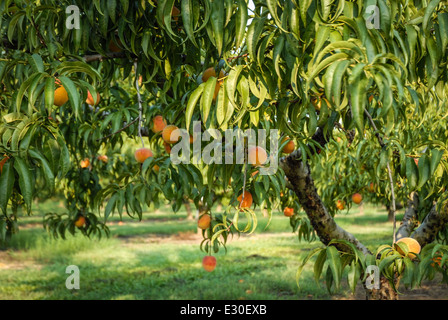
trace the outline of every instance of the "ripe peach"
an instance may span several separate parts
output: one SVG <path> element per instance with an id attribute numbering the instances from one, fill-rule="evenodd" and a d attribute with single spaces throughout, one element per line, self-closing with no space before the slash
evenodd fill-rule
<path id="1" fill-rule="evenodd" d="M 248 152 L 248 162 L 254 166 L 260 166 L 266 162 L 267 160 L 267 154 L 266 150 L 261 147 L 257 146 L 255 147 L 249 147 Z"/>
<path id="2" fill-rule="evenodd" d="M 90 166 L 90 162 L 89 158 L 85 158 L 84 160 L 81 160 L 80 164 L 81 168 L 88 168 Z"/>
<path id="3" fill-rule="evenodd" d="M 162 134 L 162 138 L 166 143 L 173 144 L 178 142 L 179 140 L 180 135 L 180 131 L 177 126 L 173 125 L 168 125 L 163 129 Z"/>
<path id="4" fill-rule="evenodd" d="M 205 256 L 202 261 L 202 263 L 203 267 L 206 271 L 211 272 L 215 269 L 216 265 L 216 258 L 213 256 Z"/>
<path id="5" fill-rule="evenodd" d="M 352 195 L 352 201 L 357 204 L 360 204 L 362 200 L 362 195 L 358 193 L 356 193 Z"/>
<path id="6" fill-rule="evenodd" d="M 206 69 L 203 74 L 202 77 L 202 81 L 205 82 L 211 77 L 216 77 L 216 72 L 214 67 L 209 67 L 211 68 Z M 219 74 L 219 79 L 223 78 L 224 76 L 225 75 L 223 70 L 221 70 Z"/>
<path id="7" fill-rule="evenodd" d="M 86 221 L 85 217 L 84 216 L 80 216 L 75 222 L 75 226 L 79 228 L 83 227 L 85 225 Z"/>
<path id="8" fill-rule="evenodd" d="M 412 259 L 416 258 L 416 255 L 412 253 L 414 253 L 419 254 L 421 250 L 421 247 L 419 243 L 414 239 L 409 237 L 405 237 L 400 239 L 395 243 L 405 242 L 404 243 L 408 246 L 409 250 L 408 256 L 411 260 Z M 400 254 L 404 255 L 404 252 L 398 247 L 397 246 L 397 250 Z"/>
<path id="9" fill-rule="evenodd" d="M 339 210 L 343 210 L 345 207 L 345 202 L 341 200 L 337 200 L 336 205 L 337 209 Z"/>
<path id="10" fill-rule="evenodd" d="M 289 154 L 293 152 L 295 149 L 295 145 L 294 141 L 289 138 L 290 137 L 285 137 L 282 141 L 283 144 L 286 141 L 290 141 L 284 146 L 283 150 L 282 148 L 283 153 Z"/>
<path id="11" fill-rule="evenodd" d="M 162 131 L 167 125 L 166 121 L 165 120 L 162 115 L 158 115 L 153 118 L 153 125 L 152 130 L 154 133 L 158 133 Z"/>
<path id="12" fill-rule="evenodd" d="M 203 230 L 208 229 L 210 226 L 211 222 L 211 218 L 209 214 L 203 214 L 198 220 L 198 227 Z"/>
<path id="13" fill-rule="evenodd" d="M 137 162 L 142 163 L 148 158 L 151 157 L 153 157 L 153 153 L 150 149 L 146 148 L 140 148 L 135 151 L 134 155 Z"/>
<path id="14" fill-rule="evenodd" d="M 89 90 L 88 93 L 86 101 L 87 104 L 93 106 L 97 106 L 99 104 L 100 100 L 100 98 L 101 98 L 99 93 L 97 91 L 97 100 L 95 104 L 93 97 L 90 92 Z"/>
<path id="15" fill-rule="evenodd" d="M 97 158 L 98 160 L 103 162 L 106 163 L 108 162 L 108 158 L 107 155 L 99 155 Z"/>
<path id="16" fill-rule="evenodd" d="M 288 217 L 290 217 L 294 215 L 294 208 L 286 207 L 285 207 L 284 211 L 284 215 Z"/>
<path id="17" fill-rule="evenodd" d="M 60 80 L 56 79 L 55 82 L 57 88 L 54 93 L 54 105 L 58 106 L 59 107 L 63 105 L 69 100 L 68 95 L 66 90 L 61 84 Z"/>
<path id="18" fill-rule="evenodd" d="M 249 208 L 251 207 L 253 202 L 253 198 L 250 192 L 246 191 L 244 191 L 244 200 L 243 197 L 243 193 L 238 196 L 237 198 L 239 205 L 240 208 Z"/>
<path id="19" fill-rule="evenodd" d="M 368 187 L 368 191 L 372 193 L 375 191 L 375 184 L 372 182 L 371 182 Z"/>

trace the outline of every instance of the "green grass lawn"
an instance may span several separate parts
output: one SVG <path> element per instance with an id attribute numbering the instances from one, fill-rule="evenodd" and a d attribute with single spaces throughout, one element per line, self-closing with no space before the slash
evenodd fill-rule
<path id="1" fill-rule="evenodd" d="M 314 248 L 321 246 L 320 242 L 299 242 L 297 235 L 291 232 L 288 219 L 279 212 L 275 213 L 270 225 L 266 228 L 268 219 L 259 214 L 259 226 L 254 234 L 237 236 L 228 242 L 228 251 L 221 250 L 216 256 L 218 263 L 216 269 L 210 273 L 203 270 L 201 264 L 204 254 L 199 248 L 201 239 L 196 234 L 196 223 L 187 219 L 184 211 L 174 214 L 168 208 L 157 213 L 145 213 L 142 223 L 124 216 L 122 225 L 117 224 L 117 217 L 113 217 L 110 227 L 111 237 L 100 239 L 89 239 L 79 235 L 62 240 L 54 240 L 42 229 L 40 212 L 61 210 L 54 201 L 41 204 L 35 215 L 21 219 L 21 230 L 13 239 L 7 251 L 0 251 L 0 299 L 222 299 L 226 300 L 247 299 L 331 299 L 322 280 L 319 287 L 313 279 L 312 264 L 308 264 L 302 274 L 300 289 L 296 285 L 295 274 L 303 258 Z M 381 244 L 391 242 L 392 223 L 386 222 L 387 216 L 385 209 L 366 206 L 362 216 L 355 207 L 349 214 L 342 214 L 336 218 L 337 222 L 360 239 L 371 249 Z M 80 270 L 80 290 L 68 290 L 65 286 L 66 279 L 69 275 L 64 272 L 69 265 L 77 265 Z M 340 298 L 351 294 L 346 286 L 337 294 Z"/>

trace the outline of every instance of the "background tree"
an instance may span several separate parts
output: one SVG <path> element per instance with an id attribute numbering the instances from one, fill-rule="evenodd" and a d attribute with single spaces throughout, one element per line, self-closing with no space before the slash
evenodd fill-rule
<path id="1" fill-rule="evenodd" d="M 204 249 L 208 254 L 225 244 L 228 234 L 237 231 L 251 232 L 256 226 L 255 206 L 268 209 L 294 207 L 291 225 L 309 240 L 314 233 L 325 246 L 314 250 L 316 279 L 320 277 L 325 265 L 328 290 L 339 287 L 344 269 L 349 267 L 348 280 L 353 291 L 359 279 L 366 279 L 368 265 L 377 265 L 382 273 L 381 290 L 366 290 L 370 298 L 396 298 L 395 287 L 400 279 L 411 287 L 438 271 L 446 275 L 447 247 L 435 242 L 445 240 L 447 215 L 445 186 L 447 182 L 446 144 L 448 15 L 445 1 L 404 1 L 254 0 L 252 10 L 245 0 L 176 0 L 15 1 L 7 0 L 0 3 L 1 56 L 0 61 L 1 105 L 0 150 L 2 154 L 0 184 L 0 235 L 3 242 L 17 231 L 17 211 L 20 207 L 31 213 L 32 200 L 44 190 L 54 191 L 56 183 L 64 189 L 67 211 L 65 215 L 47 214 L 47 227 L 56 235 L 80 231 L 88 235 L 107 233 L 106 219 L 115 212 L 141 217 L 143 204 L 160 204 L 160 196 L 170 202 L 175 212 L 181 207 L 185 198 L 192 199 L 197 208 L 210 208 L 224 194 L 230 196 L 229 205 L 221 216 L 211 215 L 211 226 L 204 234 Z M 296 150 L 280 159 L 280 169 L 273 175 L 257 175 L 258 167 L 247 164 L 173 164 L 167 151 L 171 144 L 153 124 L 156 116 L 162 116 L 166 123 L 192 132 L 193 121 L 200 121 L 202 129 L 280 129 L 282 149 L 287 145 L 286 135 L 295 141 Z M 350 206 L 350 197 L 373 182 L 378 195 L 391 205 L 394 229 L 390 244 L 372 251 L 334 222 L 338 199 Z M 119 154 L 127 138 L 135 139 L 141 148 L 151 149 L 144 158 Z M 70 4 L 79 8 L 80 29 L 67 29 L 67 9 Z M 395 226 L 396 202 L 409 203 L 400 229 Z M 423 249 L 417 256 L 407 254 L 415 247 L 395 241 L 402 237 L 415 239 Z M 252 196 L 253 205 L 241 209 L 244 199 L 237 198 L 246 191 Z M 431 268 L 432 259 L 441 258 L 441 264 Z M 247 223 L 240 227 L 239 216 L 245 216 Z M 225 140 L 215 150 L 225 151 Z M 276 152 L 267 146 L 268 155 Z"/>

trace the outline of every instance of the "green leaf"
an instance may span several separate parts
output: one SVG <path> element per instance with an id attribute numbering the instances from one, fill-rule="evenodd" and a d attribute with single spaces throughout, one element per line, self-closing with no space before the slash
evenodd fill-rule
<path id="1" fill-rule="evenodd" d="M 60 158 L 60 163 L 61 171 L 60 169 L 61 177 L 62 178 L 64 178 L 68 172 L 70 168 L 70 155 L 66 144 L 64 140 L 61 136 L 57 136 L 57 141 L 59 145 L 61 151 Z"/>
<path id="2" fill-rule="evenodd" d="M 192 118 L 193 113 L 196 105 L 204 90 L 205 84 L 206 83 L 202 83 L 191 94 L 188 101 L 186 111 L 186 127 L 189 132 L 190 125 Z"/>
<path id="3" fill-rule="evenodd" d="M 314 278 L 317 284 L 319 284 L 319 280 L 322 273 L 323 268 L 326 261 L 327 255 L 327 254 L 326 250 L 322 250 L 319 254 L 315 262 L 314 267 Z"/>
<path id="4" fill-rule="evenodd" d="M 248 51 L 250 58 L 255 60 L 257 56 L 256 51 L 257 44 L 260 39 L 261 34 L 263 30 L 264 24 L 266 18 L 264 18 L 255 17 L 252 21 L 248 28 L 246 36 L 247 45 Z"/>
<path id="5" fill-rule="evenodd" d="M 26 205 L 27 209 L 27 213 L 30 214 L 31 210 L 32 199 L 33 191 L 33 185 L 32 180 L 31 173 L 25 161 L 21 158 L 15 158 L 14 167 L 19 177 L 19 183 L 20 191 Z"/>
<path id="6" fill-rule="evenodd" d="M 224 42 L 224 14 L 225 16 L 224 7 L 224 1 L 213 1 L 211 10 L 211 21 L 213 32 L 215 44 L 219 55 L 221 57 L 223 53 L 224 45 L 223 40 Z"/>
<path id="7" fill-rule="evenodd" d="M 54 100 L 55 84 L 54 78 L 50 77 L 46 79 L 45 84 L 44 94 L 45 100 L 45 108 L 48 110 L 52 110 L 52 108 L 54 104 Z"/>
<path id="8" fill-rule="evenodd" d="M 332 246 L 328 246 L 326 252 L 327 250 L 327 259 L 328 267 L 331 269 L 336 288 L 336 290 L 338 290 L 340 286 L 341 282 L 342 272 L 342 267 L 340 254 L 336 247 Z"/>
<path id="9" fill-rule="evenodd" d="M 58 80 L 59 79 L 61 83 L 66 90 L 69 98 L 70 103 L 72 107 L 76 118 L 80 119 L 81 116 L 80 111 L 81 106 L 80 97 L 76 87 L 72 80 L 65 76 L 59 76 Z"/>
<path id="10" fill-rule="evenodd" d="M 44 75 L 41 73 L 36 73 L 32 75 L 31 75 L 27 80 L 23 82 L 18 91 L 16 99 L 16 112 L 20 113 L 21 109 L 22 102 L 24 95 L 26 91 L 35 80 L 38 79 L 42 78 Z"/>
<path id="11" fill-rule="evenodd" d="M 14 185 L 15 180 L 13 166 L 13 160 L 9 159 L 3 166 L 2 172 L 0 176 L 0 190 L 2 190 L 0 193 L 0 207 L 4 215 L 8 214 L 7 213 L 7 207 L 8 201 L 11 196 Z"/>
<path id="12" fill-rule="evenodd" d="M 193 26 L 194 19 L 193 14 L 194 14 L 193 9 L 193 1 L 191 0 L 182 0 L 181 5 L 181 14 L 182 16 L 183 26 L 187 35 L 190 40 L 194 45 L 194 46 L 198 47 L 194 33 Z"/>
<path id="13" fill-rule="evenodd" d="M 46 158 L 39 152 L 35 150 L 29 148 L 28 152 L 31 157 L 39 161 L 41 165 L 41 169 L 46 183 L 46 187 L 49 188 L 51 194 L 54 190 L 55 184 L 55 178 L 51 168 Z"/>
<path id="14" fill-rule="evenodd" d="M 215 92 L 215 90 L 217 83 L 217 78 L 215 77 L 210 77 L 205 84 L 205 85 L 201 99 L 200 107 L 201 113 L 201 120 L 205 123 L 206 123 L 209 115 L 211 106 L 213 101 L 213 97 Z"/>
<path id="15" fill-rule="evenodd" d="M 406 179 L 407 177 L 409 191 L 414 191 L 417 185 L 418 175 L 418 169 L 415 163 L 413 158 L 407 157 L 406 160 Z"/>
<path id="16" fill-rule="evenodd" d="M 302 272 L 304 267 L 310 258 L 321 251 L 326 249 L 320 248 L 315 248 L 305 257 L 302 263 L 299 267 L 296 273 L 296 279 L 297 287 L 301 287 L 299 285 L 300 276 Z"/>
<path id="17" fill-rule="evenodd" d="M 428 157 L 425 154 L 419 159 L 418 164 L 418 169 L 419 175 L 417 189 L 419 189 L 427 182 L 430 177 L 430 165 Z"/>
<path id="18" fill-rule="evenodd" d="M 364 114 L 366 99 L 366 94 L 368 81 L 367 77 L 363 79 L 358 81 L 351 86 L 351 108 L 353 117 L 357 128 L 360 135 L 364 135 Z"/>
<path id="19" fill-rule="evenodd" d="M 277 12 L 277 0 L 266 0 L 266 3 L 269 11 L 271 15 L 274 19 L 276 26 L 281 30 L 286 33 L 288 33 L 289 32 L 282 27 L 282 23 L 279 18 Z"/>
<path id="20" fill-rule="evenodd" d="M 238 9 L 236 15 L 236 37 L 235 44 L 236 48 L 240 47 L 245 36 L 246 29 L 247 25 L 248 15 L 248 10 L 246 0 L 237 0 L 238 5 Z"/>
<path id="21" fill-rule="evenodd" d="M 104 221 L 106 222 L 108 218 L 112 212 L 115 206 L 116 206 L 117 196 L 118 198 L 118 193 L 114 193 L 109 200 L 106 206 L 104 214 Z"/>
<path id="22" fill-rule="evenodd" d="M 429 34 L 430 30 L 428 28 L 428 24 L 431 17 L 435 9 L 438 5 L 440 2 L 440 0 L 431 0 L 427 7 L 426 6 L 424 17 L 423 16 L 422 28 L 424 33 Z"/>
<path id="23" fill-rule="evenodd" d="M 28 61 L 33 70 L 34 73 L 43 73 L 44 71 L 44 66 L 43 61 L 40 55 L 36 54 L 32 54 L 34 55 L 28 56 Z"/>

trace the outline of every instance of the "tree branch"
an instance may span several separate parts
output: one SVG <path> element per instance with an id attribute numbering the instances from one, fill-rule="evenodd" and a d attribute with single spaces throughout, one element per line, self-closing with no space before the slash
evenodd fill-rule
<path id="1" fill-rule="evenodd" d="M 308 166 L 301 159 L 300 148 L 288 156 L 281 159 L 279 165 L 284 171 L 291 185 L 292 189 L 296 194 L 302 207 L 305 211 L 313 227 L 322 243 L 328 245 L 331 240 L 336 239 L 343 239 L 350 242 L 366 255 L 371 253 L 364 245 L 351 234 L 340 227 L 329 213 L 327 209 L 321 200 L 318 194 Z"/>
<path id="2" fill-rule="evenodd" d="M 138 116 L 137 118 L 130 122 L 120 129 L 108 135 L 97 139 L 96 141 L 100 141 L 108 138 L 123 131 L 139 120 Z"/>
<path id="3" fill-rule="evenodd" d="M 437 234 L 441 231 L 448 222 L 448 206 L 445 202 L 439 210 L 437 209 L 437 205 L 434 205 L 431 210 L 424 219 L 422 223 L 412 235 L 411 237 L 418 241 L 422 248 L 436 239 Z"/>
<path id="4" fill-rule="evenodd" d="M 418 202 L 418 196 L 415 192 L 411 192 L 410 199 L 408 199 L 407 206 L 402 222 L 399 228 L 396 233 L 396 240 L 398 240 L 405 237 L 409 237 L 417 225 L 418 221 L 417 216 Z"/>
<path id="5" fill-rule="evenodd" d="M 99 61 L 109 59 L 122 58 L 126 58 L 126 53 L 124 52 L 112 52 L 114 53 L 109 53 L 109 54 L 105 56 L 100 54 L 86 55 L 83 58 L 85 62 Z"/>

